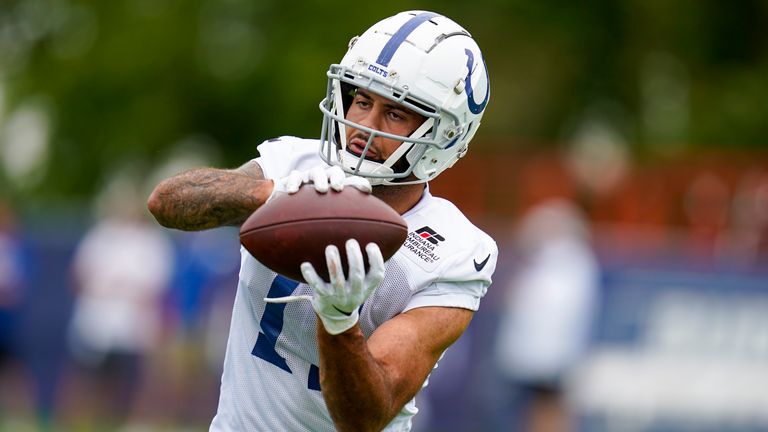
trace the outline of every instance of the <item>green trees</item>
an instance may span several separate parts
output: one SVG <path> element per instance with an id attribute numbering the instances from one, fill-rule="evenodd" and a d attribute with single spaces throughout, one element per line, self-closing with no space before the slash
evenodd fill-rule
<path id="1" fill-rule="evenodd" d="M 175 151 L 185 151 L 189 142 L 215 158 L 212 162 L 233 167 L 253 156 L 258 142 L 282 134 L 313 136 L 319 134 L 320 116 L 317 105 L 324 93 L 326 66 L 342 56 L 349 38 L 379 18 L 416 5 L 405 1 L 356 9 L 357 2 L 294 2 L 236 0 L 19 0 L 2 2 L 0 17 L 0 189 L 19 200 L 86 199 L 101 188 L 109 174 L 130 165 L 145 178 Z M 768 98 L 768 46 L 761 30 L 766 27 L 768 5 L 758 0 L 746 0 L 727 4 L 713 1 L 642 2 L 606 0 L 533 2 L 492 0 L 472 3 L 449 1 L 418 3 L 451 16 L 466 26 L 483 47 L 491 75 L 491 106 L 477 138 L 476 152 L 512 141 L 516 147 L 557 145 L 570 141 L 585 117 L 596 116 L 622 136 L 633 152 L 652 156 L 704 146 L 757 147 L 766 145 L 765 102 Z"/>

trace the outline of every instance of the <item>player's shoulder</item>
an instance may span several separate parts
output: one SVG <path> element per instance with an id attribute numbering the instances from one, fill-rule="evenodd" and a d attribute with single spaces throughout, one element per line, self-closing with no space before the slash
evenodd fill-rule
<path id="1" fill-rule="evenodd" d="M 320 147 L 319 140 L 302 138 L 291 136 L 283 136 L 262 142 L 257 148 L 259 155 L 256 160 L 261 167 L 266 178 L 278 178 L 286 175 L 292 170 L 306 170 L 320 163 L 319 150 Z"/>
<path id="2" fill-rule="evenodd" d="M 451 202 L 442 198 L 433 196 L 426 190 L 421 202 L 404 216 L 408 225 L 408 234 L 403 250 L 403 254 L 423 269 L 430 272 L 436 271 L 453 273 L 461 267 L 469 274 L 479 272 L 484 274 L 493 269 L 498 255 L 498 248 L 493 238 L 473 223 Z"/>
<path id="3" fill-rule="evenodd" d="M 413 219 L 416 226 L 423 222 L 444 233 L 442 241 L 457 248 L 465 248 L 467 242 L 478 242 L 488 245 L 495 245 L 495 241 L 489 235 L 467 218 L 461 210 L 452 202 L 446 199 L 431 195 L 427 190 L 423 199 L 423 206 L 411 215 L 406 215 L 408 219 Z"/>
<path id="4" fill-rule="evenodd" d="M 257 146 L 257 150 L 261 156 L 266 152 L 284 152 L 288 151 L 295 152 L 308 152 L 312 151 L 317 152 L 319 148 L 319 141 L 316 139 L 310 139 L 287 135 L 269 139 L 264 141 Z"/>

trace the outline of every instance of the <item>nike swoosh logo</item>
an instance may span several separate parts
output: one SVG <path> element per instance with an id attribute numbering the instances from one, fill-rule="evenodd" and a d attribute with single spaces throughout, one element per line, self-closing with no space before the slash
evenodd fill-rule
<path id="1" fill-rule="evenodd" d="M 340 309 L 334 305 L 332 305 L 334 309 L 340 313 L 344 314 L 346 316 L 351 316 L 352 312 L 346 312 Z"/>
<path id="2" fill-rule="evenodd" d="M 490 253 L 483 261 L 479 263 L 475 260 L 473 260 L 474 266 L 477 271 L 480 271 L 484 268 L 488 261 L 490 257 Z"/>

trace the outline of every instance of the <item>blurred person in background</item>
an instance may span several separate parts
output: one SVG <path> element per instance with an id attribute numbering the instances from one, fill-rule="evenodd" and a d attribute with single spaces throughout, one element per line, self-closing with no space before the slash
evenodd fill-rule
<path id="1" fill-rule="evenodd" d="M 170 401 L 163 406 L 163 416 L 171 415 L 184 424 L 194 424 L 207 423 L 210 419 L 209 408 L 217 403 L 217 392 L 220 381 L 220 369 L 227 340 L 220 335 L 226 334 L 231 314 L 231 306 L 234 296 L 230 288 L 236 283 L 239 269 L 239 258 L 237 229 L 211 230 L 172 235 L 176 247 L 175 268 L 170 290 L 167 294 L 168 338 L 162 358 L 163 379 L 155 383 L 156 393 L 168 394 Z M 209 358 L 210 350 L 215 350 L 215 355 Z"/>
<path id="2" fill-rule="evenodd" d="M 732 196 L 728 185 L 723 178 L 715 173 L 708 171 L 703 171 L 692 178 L 685 191 L 682 201 L 684 216 L 690 228 L 690 239 L 687 245 L 687 258 L 700 269 L 710 268 L 717 263 L 717 252 L 727 230 L 729 223 Z"/>
<path id="3" fill-rule="evenodd" d="M 544 158 L 534 162 L 523 172 L 524 196 L 526 209 L 515 229 L 513 242 L 517 265 L 507 286 L 507 297 L 499 325 L 495 347 L 495 362 L 505 387 L 494 427 L 503 430 L 541 432 L 559 432 L 575 430 L 564 392 L 564 380 L 586 350 L 596 305 L 599 271 L 597 261 L 591 247 L 586 217 L 572 199 L 572 183 L 564 168 L 556 161 Z"/>
<path id="4" fill-rule="evenodd" d="M 768 258 L 768 171 L 758 168 L 746 169 L 737 183 L 730 207 L 730 223 L 727 229 L 726 238 L 719 246 L 718 255 L 728 263 L 738 268 L 745 269 L 758 269 Z"/>
<path id="5" fill-rule="evenodd" d="M 0 430 L 3 430 L 4 423 L 10 416 L 15 404 L 18 400 L 20 386 L 24 384 L 17 380 L 22 376 L 19 361 L 19 351 L 17 341 L 17 330 L 24 290 L 25 276 L 23 251 L 19 232 L 17 228 L 13 210 L 7 202 L 0 195 Z"/>
<path id="6" fill-rule="evenodd" d="M 72 266 L 76 298 L 69 330 L 69 346 L 76 369 L 75 377 L 78 395 L 84 398 L 73 410 L 75 417 L 87 413 L 86 421 L 94 424 L 97 429 L 120 424 L 130 415 L 134 400 L 142 380 L 146 358 L 156 346 L 161 332 L 161 297 L 168 286 L 173 266 L 173 247 L 166 234 L 150 223 L 142 203 L 142 192 L 135 186 L 138 182 L 131 176 L 117 176 L 97 200 L 97 221 L 78 245 Z"/>
<path id="7" fill-rule="evenodd" d="M 195 425 L 210 422 L 210 407 L 217 403 L 222 363 L 227 340 L 221 337 L 222 331 L 226 333 L 231 315 L 231 306 L 234 294 L 230 288 L 237 280 L 239 270 L 238 229 L 231 228 L 193 232 L 168 232 L 175 246 L 174 268 L 169 290 L 165 295 L 165 316 L 167 325 L 162 352 L 153 363 L 150 373 L 154 379 L 146 386 L 136 417 L 173 418 L 181 425 Z M 220 161 L 219 149 L 207 135 L 192 134 L 176 142 L 162 163 L 156 166 L 149 177 L 148 183 L 153 185 L 170 176 L 201 166 L 216 166 Z M 158 396 L 165 402 L 160 407 L 150 402 Z"/>

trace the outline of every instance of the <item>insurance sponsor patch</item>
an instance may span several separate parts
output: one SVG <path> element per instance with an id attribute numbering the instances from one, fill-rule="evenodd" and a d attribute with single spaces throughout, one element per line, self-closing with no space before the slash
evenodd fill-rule
<path id="1" fill-rule="evenodd" d="M 408 256 L 421 267 L 426 270 L 430 271 L 437 267 L 441 258 L 439 251 L 440 244 L 445 241 L 444 237 L 428 226 L 424 226 L 416 230 L 409 232 L 404 245 L 408 252 L 406 255 Z"/>

